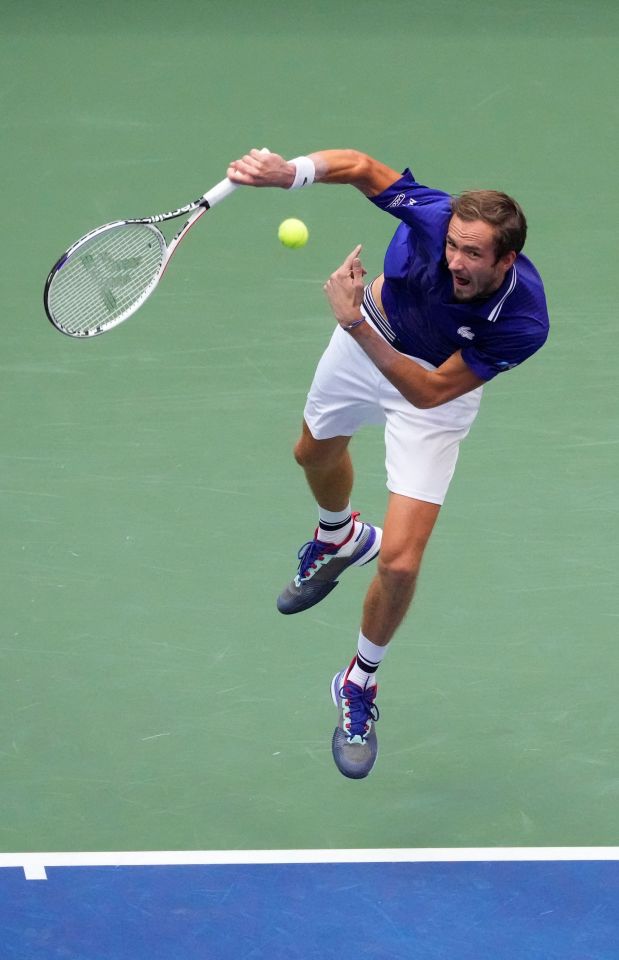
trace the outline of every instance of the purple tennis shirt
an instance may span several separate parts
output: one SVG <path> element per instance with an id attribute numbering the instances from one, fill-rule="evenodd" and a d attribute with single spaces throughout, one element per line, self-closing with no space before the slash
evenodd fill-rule
<path id="1" fill-rule="evenodd" d="M 538 350 L 547 339 L 549 322 L 543 283 L 535 267 L 525 255 L 519 254 L 500 287 L 489 298 L 463 302 L 454 300 L 452 279 L 445 260 L 445 241 L 451 214 L 450 195 L 418 184 L 408 168 L 399 180 L 370 200 L 378 207 L 402 221 L 390 243 L 385 256 L 382 300 L 388 323 L 380 323 L 380 332 L 398 350 L 438 366 L 460 348 L 465 362 L 480 379 L 487 380 L 520 364 Z"/>

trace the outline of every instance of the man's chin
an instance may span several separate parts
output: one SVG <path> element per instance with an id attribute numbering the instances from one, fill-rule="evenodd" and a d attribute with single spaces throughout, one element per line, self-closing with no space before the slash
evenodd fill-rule
<path id="1" fill-rule="evenodd" d="M 472 299 L 473 295 L 473 291 L 470 284 L 464 286 L 456 285 L 454 282 L 453 288 L 453 292 L 454 298 L 458 300 L 465 301 Z"/>

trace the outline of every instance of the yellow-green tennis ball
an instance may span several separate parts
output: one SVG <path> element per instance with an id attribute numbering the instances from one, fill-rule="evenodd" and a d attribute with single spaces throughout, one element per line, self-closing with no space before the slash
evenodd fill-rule
<path id="1" fill-rule="evenodd" d="M 307 242 L 309 235 L 307 227 L 300 219 L 290 218 L 283 221 L 280 225 L 278 231 L 278 237 L 282 244 L 289 248 L 299 248 L 304 246 Z"/>

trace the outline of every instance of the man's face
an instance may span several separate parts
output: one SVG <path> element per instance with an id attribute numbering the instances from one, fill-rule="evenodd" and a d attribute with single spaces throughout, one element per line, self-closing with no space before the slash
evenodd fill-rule
<path id="1" fill-rule="evenodd" d="M 454 214 L 449 223 L 446 241 L 446 258 L 448 268 L 452 275 L 454 298 L 460 301 L 469 301 L 475 299 L 488 297 L 499 288 L 507 271 L 514 262 L 516 255 L 513 250 L 497 261 L 494 246 L 494 228 L 482 220 L 466 221 Z"/>

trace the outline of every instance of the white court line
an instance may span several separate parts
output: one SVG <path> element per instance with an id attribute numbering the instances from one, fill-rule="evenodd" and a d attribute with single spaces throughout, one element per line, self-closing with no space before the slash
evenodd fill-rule
<path id="1" fill-rule="evenodd" d="M 0 854 L 0 868 L 23 868 L 26 879 L 47 879 L 46 867 L 97 867 L 101 866 L 124 867 L 151 866 L 212 865 L 330 864 L 345 863 L 435 863 L 553 861 L 619 861 L 619 847 L 502 847 L 476 848 L 424 848 L 269 850 L 185 851 L 53 852 Z"/>

